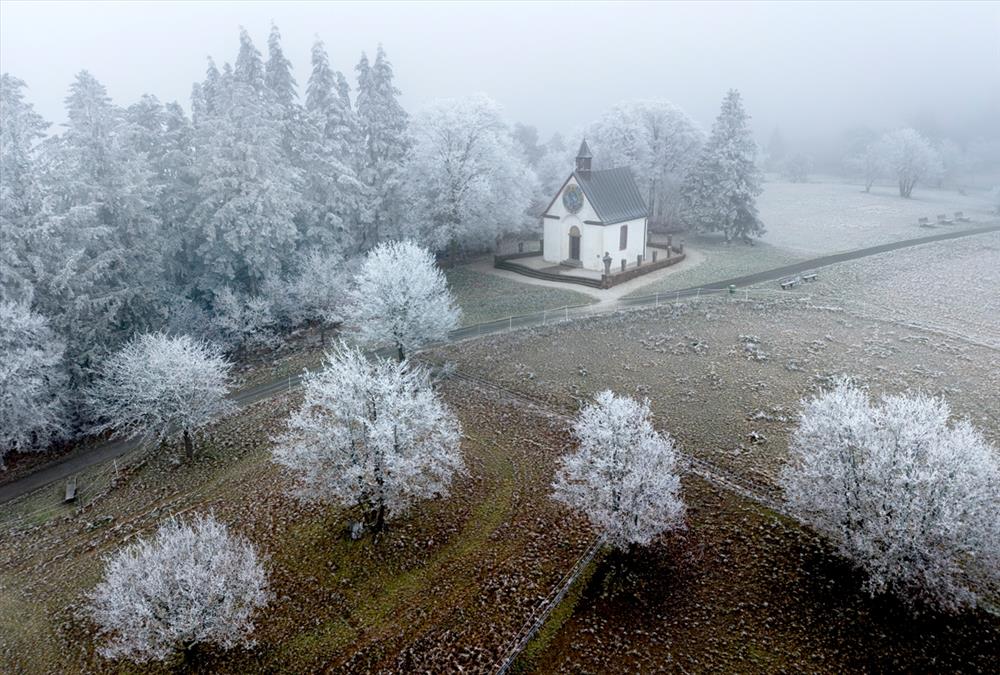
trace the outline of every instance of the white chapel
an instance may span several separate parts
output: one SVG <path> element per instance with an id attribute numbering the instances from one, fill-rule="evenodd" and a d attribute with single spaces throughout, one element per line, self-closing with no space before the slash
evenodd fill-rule
<path id="1" fill-rule="evenodd" d="M 620 167 L 595 171 L 591 169 L 592 154 L 584 139 L 576 156 L 576 169 L 566 180 L 543 214 L 543 257 L 544 261 L 604 272 L 606 256 L 610 258 L 612 268 L 618 268 L 623 260 L 633 266 L 638 256 L 646 256 L 648 210 L 629 167 Z"/>

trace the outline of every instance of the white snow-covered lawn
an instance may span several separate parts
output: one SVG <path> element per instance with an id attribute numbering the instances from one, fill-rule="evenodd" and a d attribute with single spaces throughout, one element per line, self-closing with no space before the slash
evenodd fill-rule
<path id="1" fill-rule="evenodd" d="M 1000 233 L 994 232 L 953 240 L 926 244 L 844 263 L 820 270 L 819 282 L 812 284 L 803 284 L 788 293 L 809 295 L 819 304 L 835 304 L 872 318 L 896 320 L 932 328 L 950 335 L 959 336 L 1000 349 Z M 761 285 L 773 289 L 774 283 Z"/>
<path id="2" fill-rule="evenodd" d="M 760 215 L 768 231 L 762 241 L 776 247 L 788 249 L 811 256 L 871 246 L 924 236 L 956 228 L 969 227 L 965 222 L 933 229 L 918 227 L 918 218 L 927 217 L 934 223 L 938 214 L 945 213 L 950 218 L 960 210 L 976 224 L 996 220 L 997 216 L 990 214 L 990 203 L 985 193 L 975 191 L 963 196 L 954 190 L 938 190 L 919 185 L 915 188 L 911 199 L 900 198 L 894 186 L 875 185 L 869 193 L 865 193 L 860 185 L 820 181 L 805 183 L 768 181 L 758 202 Z"/>

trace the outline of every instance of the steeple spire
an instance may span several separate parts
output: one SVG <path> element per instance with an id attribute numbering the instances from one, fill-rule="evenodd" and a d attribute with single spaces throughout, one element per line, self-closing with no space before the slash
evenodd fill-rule
<path id="1" fill-rule="evenodd" d="M 578 151 L 576 159 L 576 172 L 589 173 L 591 170 L 592 155 L 585 138 L 584 138 Z"/>

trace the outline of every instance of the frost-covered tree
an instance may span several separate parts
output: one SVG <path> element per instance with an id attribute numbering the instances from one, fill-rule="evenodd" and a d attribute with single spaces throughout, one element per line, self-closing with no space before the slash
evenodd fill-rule
<path id="1" fill-rule="evenodd" d="M 682 182 L 691 169 L 705 140 L 703 131 L 682 109 L 665 100 L 636 100 L 615 105 L 587 130 L 587 141 L 593 151 L 595 168 L 630 166 L 649 207 L 653 224 L 673 224 L 680 216 L 679 192 Z"/>
<path id="2" fill-rule="evenodd" d="M 804 403 L 799 423 L 790 440 L 790 460 L 780 478 L 789 506 L 803 521 L 834 541 L 842 554 L 867 573 L 867 590 L 874 595 L 892 591 L 908 601 L 923 600 L 948 610 L 975 604 L 982 594 L 995 593 L 1000 583 L 1000 475 L 998 452 L 968 421 L 949 423 L 950 411 L 945 401 L 922 395 L 886 396 L 873 406 L 867 392 L 843 380 L 833 388 Z"/>
<path id="3" fill-rule="evenodd" d="M 730 90 L 724 99 L 721 111 L 713 126 L 711 134 L 698 159 L 682 186 L 682 195 L 688 220 L 700 230 L 708 232 L 722 231 L 727 242 L 737 237 L 747 242 L 764 234 L 765 228 L 758 215 L 756 199 L 762 192 L 762 175 L 755 162 L 756 148 L 749 126 L 749 116 L 745 111 L 738 91 Z"/>
<path id="4" fill-rule="evenodd" d="M 292 64 L 284 54 L 280 44 L 280 33 L 276 25 L 272 23 L 268 41 L 268 59 L 265 65 L 265 84 L 270 94 L 282 108 L 292 107 L 297 96 L 297 83 L 292 72 Z"/>
<path id="5" fill-rule="evenodd" d="M 225 650 L 250 645 L 254 614 L 269 602 L 268 579 L 261 559 L 252 543 L 244 537 L 233 533 L 212 517 L 198 516 L 188 521 L 172 519 L 163 524 L 152 538 L 142 538 L 126 546 L 107 558 L 103 579 L 89 595 L 88 612 L 99 628 L 99 636 L 107 642 L 98 651 L 105 658 L 122 658 L 137 662 L 164 661 L 178 654 L 190 666 L 198 647 L 205 645 Z"/>
<path id="6" fill-rule="evenodd" d="M 173 337 L 162 334 L 144 334 L 132 340 L 100 366 L 98 379 L 88 392 L 89 405 L 97 422 L 94 427 L 95 434 L 110 431 L 117 437 L 162 441 L 179 431 L 182 435 L 186 454 L 190 459 L 194 449 L 193 435 L 201 428 L 232 411 L 233 403 L 226 398 L 228 377 L 231 365 L 216 346 L 184 336 Z"/>
<path id="7" fill-rule="evenodd" d="M 906 128 L 887 132 L 878 142 L 876 148 L 882 165 L 887 173 L 896 178 L 900 196 L 906 198 L 910 198 L 914 187 L 920 181 L 936 175 L 941 169 L 939 157 L 933 146 L 914 129 Z"/>
<path id="8" fill-rule="evenodd" d="M 298 479 L 298 496 L 305 500 L 327 502 L 346 507 L 359 506 L 376 533 L 383 529 L 385 520 L 405 512 L 415 501 L 446 493 L 454 474 L 463 470 L 459 422 L 432 390 L 425 372 L 380 358 L 370 362 L 361 351 L 341 345 L 329 354 L 324 370 L 306 376 L 303 406 L 290 417 L 287 430 L 277 441 L 274 460 L 292 471 Z"/>
<path id="9" fill-rule="evenodd" d="M 135 332 L 157 327 L 164 320 L 168 294 L 164 286 L 164 244 L 156 211 L 156 192 L 145 153 L 131 144 L 136 137 L 125 113 L 111 103 L 104 86 L 84 70 L 76 76 L 66 100 L 68 121 L 64 133 L 46 142 L 42 148 L 49 208 L 45 248 L 37 252 L 44 271 L 39 277 L 33 304 L 67 341 L 67 353 L 78 381 L 84 379 L 88 367 Z"/>
<path id="10" fill-rule="evenodd" d="M 582 410 L 573 426 L 573 433 L 579 443 L 578 451 L 565 457 L 553 483 L 555 499 L 584 514 L 595 529 L 605 536 L 608 543 L 620 549 L 647 545 L 662 533 L 684 527 L 685 508 L 681 495 L 674 441 L 670 436 L 656 432 L 651 423 L 648 401 L 641 402 L 603 390 L 595 398 L 595 402 Z"/>
<path id="11" fill-rule="evenodd" d="M 344 76 L 331 68 L 327 53 L 322 42 L 317 41 L 312 47 L 312 69 L 307 86 L 306 113 L 311 132 L 304 145 L 303 154 L 305 173 L 304 197 L 308 211 L 304 244 L 329 254 L 336 250 L 352 250 L 362 245 L 362 233 L 355 231 L 369 193 L 358 177 L 357 168 L 362 157 L 357 117 L 352 110 L 348 92 L 339 88 Z"/>
<path id="12" fill-rule="evenodd" d="M 380 44 L 374 64 L 370 64 L 364 53 L 357 67 L 358 87 L 355 105 L 361 133 L 362 153 L 360 176 L 368 188 L 369 205 L 363 216 L 363 233 L 360 249 L 367 250 L 383 239 L 397 233 L 403 209 L 400 191 L 402 186 L 402 167 L 406 158 L 408 137 L 407 133 L 408 115 L 398 101 L 399 91 L 394 85 L 392 67 Z"/>
<path id="13" fill-rule="evenodd" d="M 221 338 L 228 348 L 241 356 L 245 354 L 246 350 L 274 346 L 276 339 L 273 306 L 273 299 L 263 294 L 257 295 L 248 295 L 236 293 L 230 287 L 224 287 L 216 293 L 213 303 L 213 323 Z M 267 288 L 265 279 L 265 291 L 273 288 Z"/>
<path id="14" fill-rule="evenodd" d="M 45 318 L 32 312 L 26 304 L 0 300 L 0 380 L 0 468 L 4 468 L 4 456 L 9 451 L 27 452 L 45 450 L 51 442 L 68 434 L 66 394 L 67 379 L 63 367 L 64 343 L 53 334 Z"/>
<path id="15" fill-rule="evenodd" d="M 783 164 L 782 168 L 784 175 L 790 182 L 797 183 L 802 183 L 807 182 L 811 164 L 810 158 L 801 152 L 792 154 Z"/>
<path id="16" fill-rule="evenodd" d="M 354 279 L 345 314 L 345 321 L 363 342 L 371 344 L 391 344 L 397 351 L 400 362 L 410 353 L 428 342 L 445 339 L 450 331 L 457 327 L 460 313 L 448 288 L 446 278 L 437 266 L 433 255 L 426 249 L 410 241 L 382 243 L 369 252 Z"/>
<path id="17" fill-rule="evenodd" d="M 320 254 L 315 252 L 304 258 L 299 275 L 293 282 L 292 295 L 296 303 L 296 318 L 311 323 L 320 329 L 321 343 L 325 344 L 326 331 L 327 327 L 342 321 L 347 301 L 347 295 L 350 284 L 350 277 L 345 268 L 341 256 Z"/>
<path id="18" fill-rule="evenodd" d="M 266 91 L 264 63 L 245 30 L 241 31 L 240 53 L 232 73 L 218 73 L 213 64 L 201 89 L 203 100 L 195 127 L 196 167 L 199 177 L 196 207 L 191 218 L 194 238 L 196 286 L 200 295 L 207 296 L 226 285 L 255 295 L 266 276 L 281 276 L 296 248 L 297 232 L 295 217 L 301 210 L 298 170 L 290 162 L 284 145 L 286 126 L 282 109 Z"/>
<path id="19" fill-rule="evenodd" d="M 40 172 L 35 150 L 49 126 L 24 97 L 25 82 L 4 72 L 0 77 L 0 234 L 0 294 L 3 298 L 29 300 L 37 282 L 39 270 L 44 268 L 41 255 L 49 241 L 43 210 L 43 194 Z"/>
<path id="20" fill-rule="evenodd" d="M 415 115 L 410 127 L 412 137 L 405 192 L 408 197 L 412 227 L 406 234 L 434 250 L 490 246 L 498 235 L 522 226 L 534 191 L 535 175 L 523 160 L 497 104 L 486 96 L 480 95 L 461 99 L 442 100 L 432 103 Z"/>

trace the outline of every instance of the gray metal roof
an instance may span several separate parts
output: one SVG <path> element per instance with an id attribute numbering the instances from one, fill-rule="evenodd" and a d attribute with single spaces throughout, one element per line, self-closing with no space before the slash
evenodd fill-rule
<path id="1" fill-rule="evenodd" d="M 585 172 L 578 171 L 573 174 L 603 224 L 613 224 L 648 216 L 648 209 L 640 192 L 630 168 L 626 167 L 619 167 L 610 169 Z"/>

